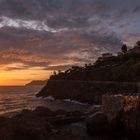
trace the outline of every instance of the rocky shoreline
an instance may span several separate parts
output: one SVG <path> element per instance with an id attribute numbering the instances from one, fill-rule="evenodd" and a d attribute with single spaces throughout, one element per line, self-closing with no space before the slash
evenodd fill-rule
<path id="1" fill-rule="evenodd" d="M 140 121 L 139 117 L 140 111 L 140 102 L 139 97 L 131 96 L 124 96 L 120 95 L 114 96 L 115 95 L 110 96 L 106 95 L 102 99 L 102 106 L 93 106 L 89 107 L 86 111 L 76 111 L 70 112 L 62 110 L 53 111 L 47 108 L 43 107 L 37 107 L 34 111 L 28 110 L 24 110 L 19 114 L 10 118 L 4 117 L 0 117 L 0 140 L 47 140 L 104 140 L 124 140 L 135 139 L 139 138 L 140 126 Z"/>
<path id="2" fill-rule="evenodd" d="M 0 140 L 43 140 L 47 139 L 52 140 L 58 139 L 56 140 L 64 140 L 62 139 L 68 140 L 73 139 L 80 140 L 88 139 L 88 135 L 86 135 L 86 130 L 84 136 L 83 133 L 77 131 L 82 131 L 83 127 L 84 127 L 83 123 L 89 114 L 88 112 L 68 112 L 61 110 L 55 111 L 51 111 L 50 109 L 43 107 L 39 107 L 32 111 L 30 110 L 24 110 L 19 114 L 11 118 L 1 117 L 0 120 Z M 72 132 L 75 127 L 80 127 L 81 130 L 78 130 L 75 132 L 80 134 L 75 134 Z"/>

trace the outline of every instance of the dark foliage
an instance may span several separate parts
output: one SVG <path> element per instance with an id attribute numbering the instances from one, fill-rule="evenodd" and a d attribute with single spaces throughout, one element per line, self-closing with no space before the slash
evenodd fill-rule
<path id="1" fill-rule="evenodd" d="M 64 72 L 60 72 L 57 74 L 51 76 L 50 79 L 53 80 L 73 80 L 92 81 L 119 81 L 132 82 L 140 81 L 140 53 L 135 53 L 132 49 L 120 56 L 114 56 L 100 60 L 101 59 L 97 60 L 94 64 L 85 65 L 84 67 L 74 66 L 70 69 L 69 69 Z M 140 48 L 136 48 L 139 49 L 140 51 Z"/>
<path id="2" fill-rule="evenodd" d="M 126 53 L 127 51 L 127 46 L 128 45 L 124 44 L 121 49 L 123 53 Z"/>

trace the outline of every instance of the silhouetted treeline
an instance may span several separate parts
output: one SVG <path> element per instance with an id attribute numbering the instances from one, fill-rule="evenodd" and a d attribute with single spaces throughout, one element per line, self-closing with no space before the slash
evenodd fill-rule
<path id="1" fill-rule="evenodd" d="M 140 41 L 138 41 L 135 46 L 135 47 L 129 50 L 125 44 L 122 47 L 122 52 L 118 53 L 118 55 L 117 56 L 113 56 L 106 58 L 99 59 L 93 64 L 86 64 L 84 67 L 74 66 L 64 72 L 59 71 L 56 75 L 56 73 L 50 77 L 50 80 L 73 80 L 92 81 L 126 81 L 131 82 L 140 81 Z"/>

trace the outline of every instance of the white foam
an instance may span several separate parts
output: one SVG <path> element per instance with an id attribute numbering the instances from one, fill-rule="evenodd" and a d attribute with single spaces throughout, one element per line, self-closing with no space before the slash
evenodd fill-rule
<path id="1" fill-rule="evenodd" d="M 51 100 L 54 101 L 56 99 L 52 96 L 48 96 L 43 99 L 47 100 Z"/>
<path id="2" fill-rule="evenodd" d="M 70 102 L 74 104 L 85 105 L 89 105 L 87 103 L 83 103 L 75 100 L 68 99 L 64 99 L 63 101 Z"/>

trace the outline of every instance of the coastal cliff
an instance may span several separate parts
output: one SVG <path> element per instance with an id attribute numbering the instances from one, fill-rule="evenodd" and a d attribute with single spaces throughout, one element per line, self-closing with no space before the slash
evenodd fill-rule
<path id="1" fill-rule="evenodd" d="M 86 65 L 84 67 L 74 66 L 70 69 L 69 69 L 64 72 L 54 73 L 54 75 L 52 75 L 48 81 L 47 85 L 36 95 L 38 96 L 46 97 L 49 96 L 54 96 L 55 98 L 64 99 L 71 99 L 80 101 L 84 102 L 101 103 L 101 99 L 102 95 L 107 94 L 118 94 L 129 95 L 133 93 L 137 93 L 139 91 L 140 71 L 140 48 L 136 47 L 126 52 L 128 53 L 120 54 L 117 56 L 109 55 L 106 57 L 103 56 L 99 58 L 98 59 L 95 63 Z"/>
<path id="2" fill-rule="evenodd" d="M 127 94 L 127 95 L 135 92 L 138 90 L 137 86 L 135 83 L 111 82 L 106 82 L 88 81 L 83 81 L 59 80 L 49 80 L 46 86 L 41 90 L 37 96 L 47 97 L 48 96 L 52 96 L 57 99 L 69 99 L 76 100 L 82 102 L 86 102 L 90 103 L 101 104 L 102 95 L 107 94 Z"/>

